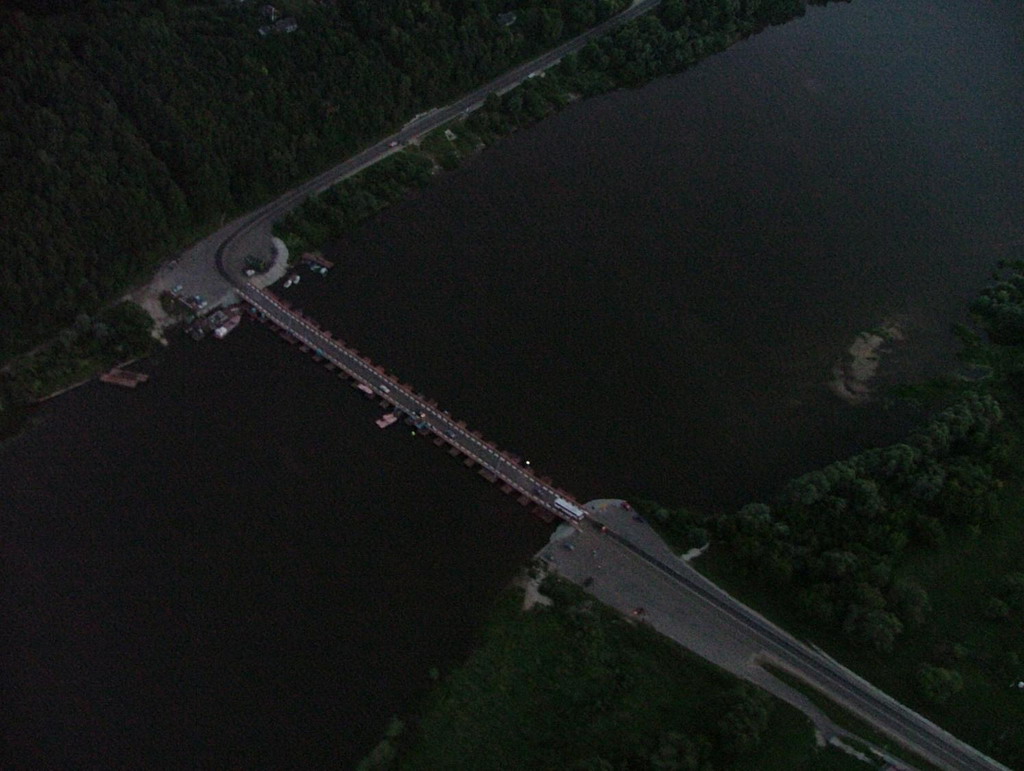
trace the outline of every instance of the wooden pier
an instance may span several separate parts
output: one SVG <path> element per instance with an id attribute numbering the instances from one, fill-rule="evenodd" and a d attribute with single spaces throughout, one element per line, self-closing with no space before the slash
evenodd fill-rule
<path id="1" fill-rule="evenodd" d="M 135 388 L 141 383 L 148 381 L 149 375 L 122 369 L 115 367 L 99 376 L 100 381 L 111 384 L 127 388 Z"/>

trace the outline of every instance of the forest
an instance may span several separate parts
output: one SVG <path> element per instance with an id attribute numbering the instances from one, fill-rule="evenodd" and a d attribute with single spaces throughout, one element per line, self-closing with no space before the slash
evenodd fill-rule
<path id="1" fill-rule="evenodd" d="M 1024 476 L 1020 464 L 1024 427 L 1024 261 L 1003 263 L 1003 272 L 971 305 L 973 325 L 957 327 L 963 371 L 927 384 L 897 389 L 893 396 L 912 401 L 933 415 L 901 443 L 869 450 L 793 479 L 768 503 L 749 503 L 737 512 L 696 512 L 645 501 L 639 507 L 680 549 L 710 545 L 705 570 L 756 606 L 770 611 L 788 627 L 811 636 L 850 656 L 859 672 L 941 721 L 986 752 L 1011 765 L 1024 762 L 1024 741 L 1015 727 L 1024 716 L 1024 700 L 1006 686 L 1024 680 L 1024 646 L 1018 632 L 1024 620 L 1024 570 L 1019 556 L 1024 545 Z"/>
<path id="2" fill-rule="evenodd" d="M 446 139 L 442 127 L 388 160 L 306 201 L 276 224 L 274 233 L 285 241 L 292 255 L 314 250 L 428 181 L 424 171 L 455 168 L 472 154 L 564 107 L 576 98 L 596 95 L 616 88 L 639 86 L 658 76 L 679 72 L 701 59 L 770 24 L 784 22 L 803 12 L 804 0 L 690 0 L 667 0 L 652 12 L 585 46 L 579 53 L 570 54 L 540 77 L 532 78 L 500 96 L 492 93 L 480 109 L 450 124 L 456 139 Z"/>
<path id="3" fill-rule="evenodd" d="M 279 13 L 297 20 L 295 32 L 259 34 L 266 21 L 256 0 L 156 0 L 63 2 L 56 0 L 19 0 L 0 7 L 0 175 L 0 364 L 72 325 L 79 314 L 93 315 L 181 248 L 215 228 L 222 219 L 240 213 L 359 149 L 424 109 L 443 102 L 616 12 L 624 0 L 352 0 L 334 3 L 282 0 Z M 513 11 L 515 22 L 501 25 L 498 14 Z"/>
<path id="4" fill-rule="evenodd" d="M 69 327 L 82 312 L 91 316 L 150 274 L 154 267 L 231 217 L 245 211 L 395 129 L 418 112 L 444 102 L 623 9 L 627 0 L 280 0 L 278 13 L 297 22 L 294 32 L 260 34 L 269 24 L 257 0 L 12 0 L 0 9 L 0 175 L 0 365 Z M 577 78 L 566 68 L 566 84 L 582 95 L 676 71 L 742 35 L 802 13 L 805 0 L 668 0 L 658 12 L 593 45 L 579 61 L 587 78 Z M 527 90 L 525 106 L 539 117 L 547 109 Z"/>

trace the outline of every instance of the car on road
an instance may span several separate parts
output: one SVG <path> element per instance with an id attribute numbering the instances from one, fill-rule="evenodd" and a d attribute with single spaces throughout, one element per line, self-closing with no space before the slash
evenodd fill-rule
<path id="1" fill-rule="evenodd" d="M 390 148 L 394 148 L 398 146 L 398 141 L 392 141 L 388 142 L 388 147 Z"/>

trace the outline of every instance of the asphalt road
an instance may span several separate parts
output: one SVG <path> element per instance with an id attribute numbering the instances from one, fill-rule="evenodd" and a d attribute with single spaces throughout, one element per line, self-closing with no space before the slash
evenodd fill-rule
<path id="1" fill-rule="evenodd" d="M 480 107 L 491 93 L 503 93 L 555 64 L 568 54 L 580 50 L 589 42 L 655 8 L 661 0 L 640 0 L 623 12 L 540 56 L 511 70 L 469 93 L 450 105 L 417 116 L 398 132 L 381 140 L 353 157 L 309 180 L 195 245 L 184 258 L 183 271 L 190 270 L 192 275 L 202 274 L 206 265 L 214 264 L 226 288 L 234 285 L 237 293 L 263 312 L 276 323 L 315 349 L 358 380 L 371 386 L 383 398 L 407 414 L 419 416 L 426 428 L 491 471 L 516 490 L 564 519 L 573 520 L 555 501 L 569 496 L 536 478 L 530 470 L 521 466 L 453 420 L 378 372 L 304 320 L 290 314 L 272 295 L 262 293 L 250 286 L 243 274 L 245 255 L 265 253 L 271 224 L 312 195 L 321 192 L 399 150 L 402 145 Z M 232 303 L 234 293 L 219 292 L 208 279 L 202 283 L 208 296 L 220 298 L 211 305 Z"/>
<path id="2" fill-rule="evenodd" d="M 423 135 L 461 115 L 469 114 L 480 107 L 491 93 L 504 93 L 533 75 L 551 67 L 568 54 L 580 50 L 589 42 L 657 7 L 662 0 L 641 0 L 626 10 L 542 55 L 507 72 L 449 105 L 435 109 L 412 120 L 398 132 L 381 140 L 358 154 L 313 178 L 209 237 L 190 250 L 202 258 L 214 258 L 218 270 L 227 282 L 236 285 L 244 283 L 242 262 L 247 254 L 265 251 L 269 225 L 312 195 L 324 191 L 346 178 L 374 164 L 406 143 Z"/>
<path id="3" fill-rule="evenodd" d="M 553 543 L 541 555 L 562 575 L 582 585 L 589 577 L 588 588 L 603 601 L 626 613 L 642 607 L 644 620 L 677 642 L 737 674 L 765 685 L 763 678 L 751 678 L 751 670 L 759 657 L 773 659 L 911 750 L 943 769 L 1006 769 L 1000 764 L 890 697 L 826 655 L 801 642 L 716 586 L 673 554 L 647 525 L 635 521 L 631 512 L 623 510 L 616 501 L 588 503 L 585 507 L 590 515 L 582 530 L 561 542 L 576 546 L 571 551 Z"/>

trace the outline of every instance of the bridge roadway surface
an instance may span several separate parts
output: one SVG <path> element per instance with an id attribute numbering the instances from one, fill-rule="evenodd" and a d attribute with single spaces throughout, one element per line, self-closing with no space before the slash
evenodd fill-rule
<path id="1" fill-rule="evenodd" d="M 554 504 L 560 498 L 573 502 L 571 496 L 536 477 L 530 469 L 524 467 L 491 444 L 482 440 L 464 425 L 403 385 L 394 377 L 383 373 L 368 360 L 286 306 L 270 292 L 247 286 L 240 286 L 237 291 L 250 305 L 264 314 L 274 324 L 292 335 L 359 382 L 371 388 L 377 396 L 413 418 L 415 422 L 467 456 L 535 503 L 569 522 L 578 522 Z"/>
<path id="2" fill-rule="evenodd" d="M 269 318 L 359 380 L 363 380 L 394 406 L 412 414 L 423 411 L 427 428 L 506 481 L 510 486 L 565 518 L 553 505 L 560 492 L 543 482 L 406 389 L 395 390 L 395 381 L 266 294 L 251 286 L 241 277 L 241 261 L 247 253 L 264 248 L 271 223 L 309 197 L 368 167 L 395 150 L 391 143 L 405 143 L 480 107 L 489 94 L 506 92 L 536 72 L 541 72 L 594 39 L 655 8 L 661 0 L 641 0 L 622 13 L 537 58 L 515 68 L 450 105 L 417 117 L 397 132 L 227 226 L 195 245 L 187 256 L 194 262 L 213 266 L 230 287 Z M 617 534 L 606 541 L 624 556 L 631 557 L 630 574 L 648 593 L 660 582 L 686 592 L 712 610 L 724 637 L 700 654 L 714 661 L 713 648 L 739 633 L 757 641 L 758 648 L 810 682 L 817 684 L 826 694 L 943 769 L 1006 769 L 878 690 L 830 658 L 796 640 L 689 568 L 682 565 L 663 545 L 658 549 Z M 609 604 L 616 605 L 612 598 L 598 595 Z M 391 394 L 379 391 L 383 385 Z"/>

